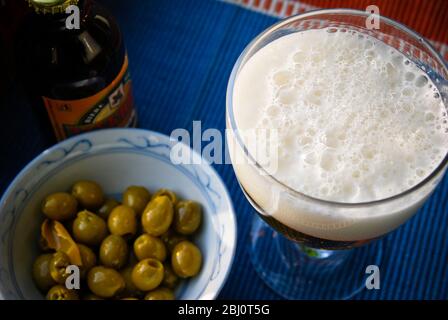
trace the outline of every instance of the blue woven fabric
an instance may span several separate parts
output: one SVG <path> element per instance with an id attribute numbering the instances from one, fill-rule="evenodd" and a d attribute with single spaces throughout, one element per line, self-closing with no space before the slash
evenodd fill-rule
<path id="1" fill-rule="evenodd" d="M 127 43 L 140 127 L 158 131 L 169 135 L 174 128 L 186 128 L 191 130 L 193 120 L 201 120 L 203 128 L 225 129 L 225 98 L 227 82 L 234 63 L 245 46 L 261 31 L 275 22 L 273 18 L 222 2 L 209 0 L 170 0 L 158 1 L 136 0 L 131 1 L 113 0 L 103 0 L 119 21 Z M 448 196 L 448 178 L 445 179 L 417 215 L 397 230 L 380 240 L 383 244 L 383 259 L 381 265 L 381 290 L 364 290 L 353 299 L 448 299 Z M 12 90 L 8 96 L 0 100 L 0 115 L 3 122 L 0 128 L 1 139 L 0 152 L 0 192 L 4 191 L 8 184 L 24 165 L 50 144 L 39 133 L 33 114 L 27 111 L 29 107 L 17 90 Z M 219 297 L 225 299 L 280 299 L 258 277 L 251 264 L 248 254 L 250 224 L 253 212 L 238 186 L 231 165 L 216 165 L 217 170 L 225 182 L 233 199 L 238 221 L 238 245 L 234 264 L 227 282 Z"/>

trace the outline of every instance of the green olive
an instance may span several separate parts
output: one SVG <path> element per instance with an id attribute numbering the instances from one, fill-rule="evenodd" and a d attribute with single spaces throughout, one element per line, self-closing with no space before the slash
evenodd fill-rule
<path id="1" fill-rule="evenodd" d="M 169 198 L 173 205 L 175 205 L 177 202 L 177 198 L 176 194 L 172 191 L 167 189 L 160 189 L 152 196 L 151 200 L 152 200 L 160 196 L 166 196 Z"/>
<path id="2" fill-rule="evenodd" d="M 172 203 L 167 196 L 158 196 L 149 202 L 144 211 L 142 215 L 142 225 L 146 233 L 147 233 L 153 236 L 159 236 L 166 232 L 169 228 L 173 220 L 173 207 Z"/>
<path id="3" fill-rule="evenodd" d="M 123 195 L 122 203 L 127 206 L 133 209 L 137 215 L 141 214 L 151 198 L 149 191 L 145 188 L 140 186 L 131 186 L 126 189 Z"/>
<path id="4" fill-rule="evenodd" d="M 79 181 L 74 184 L 72 188 L 72 194 L 78 201 L 81 206 L 86 209 L 93 210 L 100 208 L 104 201 L 104 194 L 102 188 L 97 183 L 93 181 L 83 180 L 84 181 Z"/>
<path id="5" fill-rule="evenodd" d="M 191 201 L 181 201 L 177 203 L 174 218 L 174 229 L 179 233 L 185 235 L 189 235 L 194 233 L 198 228 L 201 222 L 202 218 L 201 207 L 197 202 Z"/>
<path id="6" fill-rule="evenodd" d="M 169 264 L 164 264 L 164 277 L 162 283 L 165 286 L 172 289 L 177 285 L 179 279 L 177 275 L 174 272 L 172 268 Z"/>
<path id="7" fill-rule="evenodd" d="M 184 278 L 191 277 L 197 275 L 201 267 L 202 263 L 202 255 L 198 247 L 192 243 L 188 241 L 183 241 L 177 244 L 173 250 L 171 260 L 172 266 L 174 271 L 179 277 Z"/>
<path id="8" fill-rule="evenodd" d="M 121 274 L 114 269 L 108 268 L 101 266 L 96 266 L 91 269 L 88 274 L 87 279 L 87 283 L 90 290 L 96 295 L 103 298 L 110 298 L 115 296 L 122 291 L 125 287 L 125 282 Z"/>
<path id="9" fill-rule="evenodd" d="M 122 293 L 122 296 L 138 296 L 142 293 L 141 292 L 135 285 L 132 280 L 132 273 L 134 266 L 130 265 L 122 270 L 120 272 L 125 282 L 125 288 Z"/>
<path id="10" fill-rule="evenodd" d="M 112 234 L 105 238 L 101 244 L 99 254 L 101 263 L 105 266 L 116 269 L 121 269 L 126 263 L 128 259 L 129 252 L 127 243 L 121 236 Z"/>
<path id="11" fill-rule="evenodd" d="M 106 237 L 107 233 L 107 227 L 105 221 L 101 218 L 93 213 L 85 210 L 78 213 L 77 218 L 74 220 L 72 230 L 73 228 L 73 236 L 77 241 L 87 245 L 93 245 L 91 246 L 99 245 L 104 238 Z"/>
<path id="12" fill-rule="evenodd" d="M 133 209 L 124 205 L 121 205 L 114 208 L 109 216 L 108 221 L 108 225 L 109 231 L 113 234 L 123 236 L 135 235 L 137 228 L 137 220 L 136 215 Z"/>
<path id="13" fill-rule="evenodd" d="M 188 240 L 186 236 L 182 235 L 180 235 L 176 233 L 170 229 L 171 230 L 169 230 L 161 236 L 161 238 L 165 244 L 168 250 L 171 252 L 177 244 L 183 241 Z"/>
<path id="14" fill-rule="evenodd" d="M 104 300 L 104 299 L 94 294 L 90 293 L 86 294 L 82 297 L 82 300 Z"/>
<path id="15" fill-rule="evenodd" d="M 46 296 L 47 301 L 48 300 L 79 300 L 78 293 L 77 295 L 76 291 L 67 289 L 65 286 L 61 285 L 54 285 L 48 292 Z"/>
<path id="16" fill-rule="evenodd" d="M 69 257 L 64 253 L 60 251 L 54 253 L 51 258 L 49 264 L 49 269 L 51 277 L 52 277 L 55 282 L 61 284 L 65 284 L 65 282 L 67 278 L 70 274 L 66 272 L 66 268 L 70 265 L 71 265 Z"/>
<path id="17" fill-rule="evenodd" d="M 96 261 L 97 261 L 95 253 L 88 247 L 84 245 L 80 244 L 77 244 L 80 252 L 81 257 L 82 265 L 80 268 L 80 273 L 82 278 L 86 278 L 85 277 L 90 269 L 96 265 Z"/>
<path id="18" fill-rule="evenodd" d="M 77 207 L 78 203 L 75 197 L 68 193 L 63 192 L 59 192 L 48 195 L 44 200 L 42 204 L 42 211 L 49 219 L 61 221 L 70 219 L 75 217 L 77 211 Z"/>
<path id="19" fill-rule="evenodd" d="M 148 234 L 143 234 L 137 238 L 134 243 L 134 250 L 135 256 L 139 259 L 137 260 L 142 260 L 148 258 L 154 258 L 160 261 L 165 261 L 167 254 L 166 250 L 165 245 L 162 240 L 159 239 Z"/>
<path id="20" fill-rule="evenodd" d="M 43 254 L 38 256 L 35 261 L 33 265 L 33 278 L 36 284 L 39 289 L 46 292 L 51 287 L 56 284 L 51 276 L 49 268 L 50 262 L 54 254 Z"/>
<path id="21" fill-rule="evenodd" d="M 106 221 L 107 221 L 108 218 L 110 214 L 114 208 L 120 205 L 119 202 L 114 199 L 108 198 L 110 199 L 107 199 L 98 211 L 98 215 Z"/>
<path id="22" fill-rule="evenodd" d="M 158 288 L 154 290 L 149 292 L 146 294 L 144 299 L 147 300 L 174 300 L 175 298 L 174 294 L 171 289 L 165 288 Z"/>
<path id="23" fill-rule="evenodd" d="M 155 259 L 149 258 L 150 259 L 145 259 L 136 264 L 132 272 L 132 280 L 136 287 L 140 290 L 145 291 L 149 291 L 154 289 L 159 286 L 163 279 L 164 272 L 164 268 L 161 262 Z"/>

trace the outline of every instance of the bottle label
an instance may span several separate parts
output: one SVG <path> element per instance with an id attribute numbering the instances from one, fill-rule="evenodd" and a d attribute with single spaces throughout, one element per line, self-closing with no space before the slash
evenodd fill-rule
<path id="1" fill-rule="evenodd" d="M 44 102 L 58 141 L 80 133 L 101 128 L 120 127 L 127 127 L 132 125 L 135 120 L 135 116 L 130 75 L 128 69 L 128 59 L 126 55 L 125 61 L 121 70 L 117 77 L 104 89 L 92 96 L 76 100 L 59 100 L 43 97 Z"/>

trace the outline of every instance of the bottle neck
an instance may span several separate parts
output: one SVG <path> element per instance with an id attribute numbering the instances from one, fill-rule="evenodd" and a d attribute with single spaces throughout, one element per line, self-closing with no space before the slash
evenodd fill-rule
<path id="1" fill-rule="evenodd" d="M 39 13 L 33 13 L 33 18 L 41 24 L 45 26 L 50 31 L 65 31 L 65 30 L 69 31 L 67 28 L 67 20 L 72 13 L 68 13 L 62 12 L 64 13 L 49 14 L 49 13 L 45 14 Z M 79 0 L 77 6 L 79 9 L 81 24 L 87 17 L 90 10 L 91 4 L 91 0 Z"/>

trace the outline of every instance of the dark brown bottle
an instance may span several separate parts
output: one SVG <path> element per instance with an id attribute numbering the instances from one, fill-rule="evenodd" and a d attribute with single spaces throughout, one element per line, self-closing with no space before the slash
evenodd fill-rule
<path id="1" fill-rule="evenodd" d="M 28 0 L 33 9 L 27 18 L 20 33 L 17 49 L 21 78 L 34 103 L 31 107 L 37 109 L 42 122 L 53 129 L 57 139 L 61 140 L 79 133 L 102 128 L 135 126 L 136 118 L 132 93 L 131 81 L 128 69 L 128 60 L 121 33 L 113 17 L 94 1 L 90 0 Z"/>
<path id="2" fill-rule="evenodd" d="M 21 23 L 26 11 L 26 3 L 22 1 L 10 0 L 0 0 L 0 98 L 10 92 L 11 87 L 14 74 L 14 65 L 13 61 L 14 57 L 13 52 L 13 44 L 17 29 L 20 24 Z M 8 106 L 0 105 L 0 108 L 5 108 Z"/>

